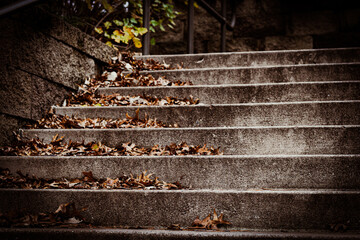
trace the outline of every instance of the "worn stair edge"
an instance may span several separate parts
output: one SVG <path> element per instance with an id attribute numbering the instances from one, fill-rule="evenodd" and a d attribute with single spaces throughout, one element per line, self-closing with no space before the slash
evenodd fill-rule
<path id="1" fill-rule="evenodd" d="M 124 175 L 139 174 L 145 171 L 154 175 L 167 182 L 179 181 L 184 186 L 199 189 L 236 189 L 259 188 L 299 188 L 360 189 L 360 179 L 357 175 L 360 171 L 360 155 L 295 155 L 291 156 L 281 155 L 259 156 L 225 156 L 113 156 L 109 157 L 79 156 L 35 156 L 31 157 L 5 156 L 0 157 L 0 168 L 8 168 L 14 175 L 19 170 L 24 174 L 34 175 L 38 177 L 49 178 L 81 178 L 84 171 L 92 171 L 95 178 L 116 178 Z"/>
<path id="2" fill-rule="evenodd" d="M 126 117 L 126 112 L 130 115 L 134 116 L 137 109 L 139 109 L 139 116 L 142 120 L 146 114 L 150 117 L 172 125 L 176 123 L 181 127 L 210 127 L 233 126 L 260 126 L 313 125 L 355 125 L 360 124 L 360 101 L 315 101 L 311 102 L 268 103 L 223 104 L 205 105 L 175 106 L 146 106 L 102 107 L 52 107 L 56 114 L 86 118 L 94 118 L 121 119 Z"/>
<path id="3" fill-rule="evenodd" d="M 329 232 L 279 232 L 263 232 L 247 230 L 239 231 L 226 231 L 222 232 L 208 231 L 184 231 L 162 230 L 140 229 L 103 229 L 99 228 L 85 229 L 65 229 L 47 228 L 49 229 L 0 228 L 0 237 L 4 240 L 16 239 L 21 240 L 25 239 L 28 240 L 34 239 L 53 240 L 73 239 L 82 240 L 94 239 L 101 240 L 123 239 L 142 240 L 183 239 L 205 239 L 214 240 L 221 239 L 225 240 L 230 239 L 240 239 L 244 240 L 259 239 L 294 239 L 301 240 L 316 239 L 320 240 L 337 239 L 352 239 L 350 240 L 360 239 L 360 234 L 356 232 L 337 233 Z"/>
<path id="4" fill-rule="evenodd" d="M 117 87 L 99 88 L 97 93 L 107 95 L 113 94 L 128 95 L 143 95 L 161 97 L 166 97 L 168 96 L 182 98 L 188 98 L 191 96 L 199 98 L 201 103 L 210 104 L 228 104 L 237 103 L 260 102 L 282 102 L 305 101 L 309 101 L 350 100 L 356 100 L 360 99 L 360 81 L 338 81 L 336 82 L 312 82 L 290 83 L 251 84 L 237 85 L 200 85 L 169 87 Z"/>
<path id="5" fill-rule="evenodd" d="M 88 142 L 93 141 L 99 141 L 110 146 L 115 146 L 122 143 L 131 142 L 144 147 L 150 147 L 157 144 L 162 145 L 185 142 L 192 145 L 202 145 L 207 144 L 207 146 L 221 147 L 225 154 L 234 155 L 252 155 L 293 154 L 360 154 L 360 126 L 356 125 L 340 125 L 332 126 L 328 126 L 288 126 L 246 127 L 223 127 L 201 128 L 184 128 L 122 129 L 21 129 L 20 131 L 23 136 L 30 138 L 38 137 L 46 142 L 50 142 L 53 136 L 57 134 L 60 136 L 65 136 L 65 140 L 82 141 Z"/>
<path id="6" fill-rule="evenodd" d="M 360 79 L 360 63 L 354 63 L 330 64 L 313 64 L 295 65 L 273 66 L 251 67 L 239 67 L 217 68 L 188 69 L 174 70 L 141 71 L 140 74 L 150 74 L 155 77 L 166 76 L 167 79 L 172 80 L 190 81 L 196 85 L 202 85 L 207 84 L 211 85 L 220 84 L 237 84 L 260 83 L 295 82 L 308 82 L 327 81 L 356 80 Z"/>
<path id="7" fill-rule="evenodd" d="M 329 224 L 351 222 L 350 230 L 360 230 L 360 191 L 303 190 L 276 189 L 272 190 L 249 190 L 245 191 L 233 190 L 54 190 L 0 189 L 0 211 L 4 212 L 12 210 L 26 210 L 30 213 L 55 211 L 61 203 L 74 202 L 80 208 L 87 206 L 87 210 L 83 214 L 85 218 L 95 225 L 120 226 L 149 226 L 166 227 L 172 224 L 179 224 L 185 226 L 189 226 L 197 216 L 204 218 L 215 209 L 220 213 L 224 214 L 226 221 L 230 221 L 233 229 L 245 228 L 256 229 L 317 229 L 322 230 L 329 229 Z"/>
<path id="8" fill-rule="evenodd" d="M 140 60 L 151 59 L 157 60 L 162 63 L 171 64 L 172 67 L 176 67 L 178 64 L 183 66 L 185 68 L 207 68 L 213 67 L 248 66 L 275 65 L 305 64 L 330 63 L 356 62 L 360 60 L 360 48 L 339 48 L 337 49 L 317 49 L 295 50 L 264 51 L 244 52 L 211 53 L 205 54 L 190 54 L 168 55 L 156 55 L 137 57 L 135 58 Z"/>

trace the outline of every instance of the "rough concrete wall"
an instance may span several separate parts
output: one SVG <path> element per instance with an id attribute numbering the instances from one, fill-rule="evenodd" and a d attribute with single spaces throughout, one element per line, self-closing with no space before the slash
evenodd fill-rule
<path id="1" fill-rule="evenodd" d="M 13 139 L 12 132 L 23 126 L 41 118 L 52 105 L 61 103 L 66 96 L 77 89 L 77 84 L 79 84 L 88 76 L 95 74 L 104 62 L 108 61 L 110 57 L 116 54 L 114 50 L 55 17 L 45 13 L 37 8 L 31 8 L 12 14 L 0 19 L 0 28 L 2 29 L 0 37 L 0 48 L 1 56 L 0 60 L 1 82 L 0 96 L 3 102 L 0 106 L 0 145 L 7 144 Z"/>
<path id="2" fill-rule="evenodd" d="M 281 0 L 242 0 L 238 1 L 236 26 L 233 32 L 227 32 L 227 51 L 243 51 L 320 48 L 335 47 L 349 47 L 360 46 L 360 1 L 340 0 L 299 0 L 295 1 Z M 154 34 L 158 44 L 151 49 L 152 54 L 186 53 L 187 19 L 187 7 L 180 1 L 175 1 L 177 9 L 183 13 L 176 22 L 178 27 L 174 30 Z M 218 52 L 220 49 L 220 25 L 214 18 L 201 8 L 195 10 L 195 52 Z M 220 12 L 220 0 L 208 0 Z M 231 15 L 229 10 L 228 19 Z"/>

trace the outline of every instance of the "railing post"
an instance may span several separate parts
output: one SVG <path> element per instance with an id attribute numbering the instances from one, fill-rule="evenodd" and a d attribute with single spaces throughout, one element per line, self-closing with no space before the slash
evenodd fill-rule
<path id="1" fill-rule="evenodd" d="M 144 27 L 148 29 L 148 31 L 143 37 L 143 45 L 142 54 L 145 55 L 150 55 L 150 29 L 149 31 L 150 23 L 150 4 L 151 0 L 143 0 L 143 23 Z"/>
<path id="2" fill-rule="evenodd" d="M 226 50 L 226 22 L 222 22 L 221 25 L 221 52 L 225 52 Z M 226 0 L 221 0 L 221 13 L 223 18 L 226 19 Z"/>
<path id="3" fill-rule="evenodd" d="M 194 0 L 188 0 L 188 40 L 187 51 L 189 54 L 194 53 Z"/>

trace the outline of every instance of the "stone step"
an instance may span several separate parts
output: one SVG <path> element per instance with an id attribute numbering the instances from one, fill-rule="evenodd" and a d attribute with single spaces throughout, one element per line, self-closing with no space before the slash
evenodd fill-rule
<path id="1" fill-rule="evenodd" d="M 123 175 L 140 174 L 146 170 L 166 182 L 174 182 L 178 181 L 184 186 L 196 189 L 229 189 L 270 188 L 347 189 L 360 189 L 360 180 L 358 176 L 360 171 L 360 155 L 287 155 L 248 156 L 236 155 L 232 156 L 224 155 L 222 156 L 140 156 L 136 157 L 126 156 L 95 157 L 91 156 L 40 156 L 26 157 L 12 156 L 8 157 L 4 156 L 0 157 L 0 167 L 9 169 L 14 174 L 19 170 L 24 174 L 34 175 L 38 177 L 49 178 L 82 178 L 82 171 L 92 171 L 95 178 L 104 178 L 109 177 L 114 179 Z"/>
<path id="2" fill-rule="evenodd" d="M 173 128 L 151 129 L 41 129 L 24 129 L 20 131 L 23 136 L 32 138 L 37 136 L 46 142 L 50 142 L 53 136 L 57 134 L 60 136 L 65 136 L 65 140 L 84 141 L 100 141 L 105 144 L 112 146 L 126 142 L 132 142 L 140 146 L 167 145 L 174 143 L 186 142 L 191 145 L 206 144 L 209 146 L 221 147 L 225 154 L 234 155 L 254 155 L 291 154 L 360 154 L 360 125 L 340 125 L 332 126 L 328 126 L 294 126 L 260 127 L 225 127 L 203 128 Z"/>
<path id="3" fill-rule="evenodd" d="M 139 95 L 143 94 L 152 96 L 163 97 L 169 96 L 183 98 L 191 96 L 199 98 L 201 103 L 210 104 L 228 104 L 237 103 L 260 102 L 282 102 L 305 101 L 318 101 L 341 100 L 360 100 L 360 81 L 339 81 L 335 82 L 312 82 L 290 83 L 277 83 L 255 84 L 218 85 L 199 85 L 172 87 L 118 87 L 98 88 L 98 94 L 110 95 L 115 93 L 123 95 Z"/>
<path id="4" fill-rule="evenodd" d="M 245 190 L 131 190 L 54 190 L 0 189 L 0 211 L 4 212 L 14 209 L 26 209 L 29 213 L 55 211 L 61 203 L 74 202 L 78 208 L 88 207 L 83 216 L 95 225 L 120 226 L 149 226 L 166 227 L 172 224 L 179 224 L 183 226 L 189 226 L 197 216 L 204 218 L 215 209 L 220 213 L 224 213 L 224 220 L 232 222 L 232 229 L 293 229 L 322 230 L 329 229 L 330 224 L 345 223 L 350 220 L 353 229 L 360 230 L 360 191 L 306 190 L 297 189 Z"/>
<path id="5" fill-rule="evenodd" d="M 330 64 L 327 63 L 321 64 L 288 65 L 278 66 L 246 67 L 209 68 L 193 69 L 146 71 L 140 72 L 143 74 L 151 73 L 154 77 L 165 76 L 170 80 L 192 81 L 193 84 L 198 85 L 232 84 L 265 83 L 294 82 L 312 82 L 325 81 L 360 80 L 360 62 L 352 63 Z"/>
<path id="6" fill-rule="evenodd" d="M 124 229 L 108 228 L 74 229 L 61 229 L 57 228 L 43 229 L 10 228 L 8 229 L 4 229 L 0 229 L 0 237 L 3 239 L 32 240 L 45 239 L 54 240 L 73 239 L 82 240 L 95 239 L 99 240 L 120 239 L 145 240 L 155 240 L 178 239 L 188 240 L 193 239 L 199 239 L 216 240 L 220 239 L 225 240 L 239 239 L 243 240 L 264 239 L 268 240 L 271 239 L 290 239 L 305 240 L 312 239 L 316 240 L 349 239 L 353 240 L 360 239 L 360 232 L 333 233 L 335 232 L 277 232 L 271 231 L 263 232 L 247 230 L 241 231 L 186 231 L 163 230 L 143 229 Z"/>
<path id="7" fill-rule="evenodd" d="M 360 48 L 345 48 L 341 49 L 319 49 L 297 50 L 264 51 L 248 52 L 235 52 L 219 53 L 197 54 L 158 55 L 154 55 L 135 58 L 145 60 L 146 59 L 151 58 L 158 61 L 167 63 L 174 67 L 178 64 L 182 64 L 184 68 L 209 68 L 224 67 L 247 66 L 281 65 L 304 64 L 329 63 L 333 63 L 356 62 L 360 60 Z"/>
<path id="8" fill-rule="evenodd" d="M 181 127 L 203 127 L 244 126 L 285 126 L 308 125 L 360 125 L 360 101 L 321 101 L 319 102 L 300 102 L 278 103 L 258 103 L 199 105 L 183 106 L 151 106 L 107 107 L 53 107 L 54 112 L 57 114 L 80 117 L 81 118 L 96 118 L 100 117 L 109 119 L 125 118 L 127 113 L 133 117 L 138 108 L 140 118 L 144 118 L 146 114 L 161 121 L 172 125 L 176 123 Z"/>

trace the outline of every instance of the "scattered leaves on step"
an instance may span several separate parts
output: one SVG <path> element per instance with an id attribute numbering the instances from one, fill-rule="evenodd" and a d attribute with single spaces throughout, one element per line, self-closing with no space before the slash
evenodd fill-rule
<path id="1" fill-rule="evenodd" d="M 107 67 L 107 69 L 114 70 L 122 70 L 127 69 L 125 64 L 128 64 L 134 69 L 138 71 L 149 70 L 165 70 L 176 69 L 180 69 L 183 67 L 179 65 L 175 66 L 175 67 L 165 63 L 165 60 L 161 63 L 153 59 L 146 59 L 145 61 L 138 59 L 135 58 L 133 53 L 129 52 L 122 52 L 121 54 L 120 52 L 118 57 L 114 57 Z"/>
<path id="2" fill-rule="evenodd" d="M 34 214 L 23 212 L 21 213 L 13 211 L 10 211 L 6 214 L 0 213 L 0 227 L 56 227 L 67 227 L 65 228 L 74 227 L 91 227 L 84 219 L 80 214 L 87 209 L 83 208 L 79 210 L 76 208 L 74 203 L 66 203 L 59 206 L 56 211 L 49 213 L 42 213 Z"/>
<path id="3" fill-rule="evenodd" d="M 33 125 L 27 125 L 26 128 L 33 129 L 92 129 L 122 128 L 156 128 L 179 127 L 178 124 L 168 125 L 161 122 L 156 119 L 151 119 L 145 112 L 145 116 L 142 120 L 139 116 L 139 109 L 137 109 L 134 116 L 130 116 L 130 115 L 126 113 L 126 118 L 120 119 L 88 118 L 79 118 L 60 115 L 56 115 L 50 111 L 46 116 Z"/>
<path id="4" fill-rule="evenodd" d="M 63 106 L 130 106 L 149 105 L 147 106 L 156 105 L 160 106 L 169 105 L 194 105 L 199 103 L 201 101 L 198 99 L 194 99 L 191 95 L 188 100 L 188 98 L 184 98 L 168 97 L 160 98 L 143 95 L 133 96 L 122 96 L 118 94 L 104 95 L 98 95 L 93 93 L 87 92 L 80 92 L 82 93 L 72 94 L 67 101 L 65 101 Z"/>
<path id="5" fill-rule="evenodd" d="M 116 71 L 110 72 L 105 71 L 102 75 L 92 78 L 85 82 L 85 88 L 106 87 L 122 87 L 153 86 L 179 86 L 194 85 L 189 81 L 183 82 L 179 80 L 176 81 L 168 80 L 165 76 L 161 76 L 157 78 L 153 77 L 151 74 L 140 74 L 135 72 L 127 73 L 122 73 L 118 74 Z"/>
<path id="6" fill-rule="evenodd" d="M 93 92 L 99 87 L 124 87 L 147 86 L 177 86 L 192 85 L 191 81 L 169 80 L 164 76 L 161 76 L 157 78 L 154 77 L 150 74 L 140 74 L 139 71 L 148 70 L 164 70 L 175 69 L 169 65 L 164 62 L 160 63 L 152 59 L 149 59 L 145 61 L 141 60 L 137 60 L 133 57 L 131 53 L 121 53 L 118 57 L 114 57 L 105 68 L 105 70 L 102 75 L 86 80 L 84 85 L 80 87 L 88 90 L 88 91 Z M 182 68 L 178 66 L 177 68 Z"/>
<path id="7" fill-rule="evenodd" d="M 17 171 L 18 176 L 13 176 L 8 169 L 0 169 L 0 188 L 38 189 L 91 189 L 95 190 L 102 189 L 138 189 L 151 190 L 155 189 L 160 190 L 181 189 L 185 188 L 178 182 L 168 183 L 164 181 L 160 181 L 158 177 L 152 176 L 152 174 L 146 174 L 146 171 L 139 175 L 133 176 L 131 173 L 130 176 L 120 176 L 116 178 L 95 178 L 92 173 L 92 171 L 82 172 L 83 176 L 82 178 L 68 179 L 64 178 L 56 179 L 39 178 L 35 176 L 24 175 L 19 171 Z"/>
<path id="8" fill-rule="evenodd" d="M 188 228 L 191 229 L 199 229 L 214 230 L 218 230 L 218 228 L 229 225 L 231 225 L 231 223 L 223 220 L 224 217 L 223 214 L 220 214 L 220 216 L 218 216 L 215 210 L 215 208 L 213 212 L 213 216 L 211 219 L 211 214 L 210 214 L 205 218 L 202 220 L 200 220 L 198 216 L 191 225 L 193 226 Z"/>
<path id="9" fill-rule="evenodd" d="M 45 143 L 41 140 L 37 138 L 31 139 L 22 138 L 18 135 L 15 134 L 18 142 L 13 146 L 0 147 L 0 155 L 11 156 L 55 156 L 53 155 L 62 156 L 136 156 L 147 155 L 152 156 L 175 155 L 222 155 L 220 148 L 208 147 L 206 145 L 202 146 L 197 146 L 189 145 L 184 142 L 180 144 L 173 143 L 167 146 L 162 147 L 158 145 L 148 148 L 136 146 L 135 144 L 130 142 L 121 144 L 115 147 L 110 147 L 105 145 L 100 142 L 87 142 L 89 143 L 71 141 L 70 139 L 68 143 L 64 142 L 64 137 L 60 137 L 56 134 L 50 143 Z"/>

